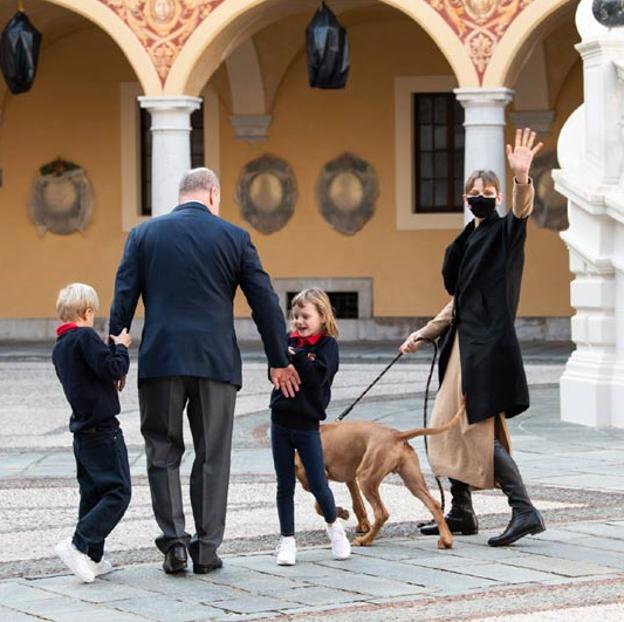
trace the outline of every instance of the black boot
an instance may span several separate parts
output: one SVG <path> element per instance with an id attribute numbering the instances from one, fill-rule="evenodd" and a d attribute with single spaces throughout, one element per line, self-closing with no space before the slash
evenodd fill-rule
<path id="1" fill-rule="evenodd" d="M 451 502 L 451 508 L 445 518 L 450 531 L 454 534 L 473 535 L 478 533 L 478 521 L 472 505 L 471 491 L 469 485 L 454 479 L 450 479 L 451 487 L 450 489 L 452 497 Z M 439 535 L 439 530 L 435 520 L 421 527 L 420 531 L 422 535 Z"/>
<path id="2" fill-rule="evenodd" d="M 512 510 L 512 517 L 506 529 L 501 535 L 489 539 L 487 543 L 491 546 L 507 546 L 527 535 L 533 535 L 543 532 L 545 528 L 543 519 L 538 510 L 534 507 L 529 498 L 516 463 L 498 440 L 494 442 L 494 474 L 495 480 L 501 487 L 508 498 L 508 502 Z"/>

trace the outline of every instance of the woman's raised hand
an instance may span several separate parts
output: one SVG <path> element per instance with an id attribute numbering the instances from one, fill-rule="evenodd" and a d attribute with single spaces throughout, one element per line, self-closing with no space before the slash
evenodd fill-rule
<path id="1" fill-rule="evenodd" d="M 540 142 L 535 146 L 533 146 L 536 138 L 536 133 L 528 128 L 516 130 L 515 141 L 515 146 L 507 145 L 506 148 L 507 157 L 511 168 L 517 181 L 522 184 L 528 183 L 529 179 L 529 172 L 533 159 L 536 154 L 542 147 L 544 143 Z"/>

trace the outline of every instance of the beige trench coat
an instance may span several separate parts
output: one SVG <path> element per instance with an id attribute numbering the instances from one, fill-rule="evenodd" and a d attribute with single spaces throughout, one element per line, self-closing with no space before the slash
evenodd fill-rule
<path id="1" fill-rule="evenodd" d="M 435 401 L 430 427 L 443 425 L 451 420 L 458 410 L 463 407 L 463 414 L 459 424 L 446 433 L 429 437 L 429 459 L 433 472 L 440 477 L 449 477 L 466 483 L 475 488 L 484 489 L 494 488 L 493 448 L 495 435 L 511 454 L 511 441 L 504 413 L 492 418 L 473 424 L 469 424 L 463 400 L 459 343 L 457 332 L 446 371 Z M 521 185 L 514 181 L 512 210 L 518 218 L 527 218 L 533 210 L 534 189 L 532 183 Z M 416 333 L 417 335 L 431 339 L 436 339 L 447 330 L 452 320 L 454 300 L 451 300 L 434 319 Z"/>

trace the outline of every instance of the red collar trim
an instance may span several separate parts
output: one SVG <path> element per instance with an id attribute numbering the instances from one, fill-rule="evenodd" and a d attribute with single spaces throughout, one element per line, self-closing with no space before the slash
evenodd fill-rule
<path id="1" fill-rule="evenodd" d="M 302 337 L 297 331 L 293 331 L 289 337 L 293 338 L 297 340 L 297 347 L 313 346 L 325 335 L 322 333 L 318 333 L 314 335 L 307 337 Z"/>
<path id="2" fill-rule="evenodd" d="M 57 336 L 59 337 L 69 331 L 75 329 L 79 328 L 79 326 L 74 322 L 67 322 L 57 327 L 56 332 Z"/>

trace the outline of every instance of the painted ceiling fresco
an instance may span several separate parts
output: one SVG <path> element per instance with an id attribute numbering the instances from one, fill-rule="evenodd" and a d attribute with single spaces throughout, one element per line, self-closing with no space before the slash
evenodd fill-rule
<path id="1" fill-rule="evenodd" d="M 425 0 L 442 16 L 463 43 L 473 63 L 481 81 L 488 64 L 499 41 L 515 18 L 534 0 Z"/>
<path id="2" fill-rule="evenodd" d="M 133 32 L 147 51 L 163 84 L 178 54 L 194 30 L 214 9 L 227 0 L 98 0 L 110 8 Z M 523 9 L 535 0 L 412 0 L 416 2 L 426 2 L 439 13 L 463 44 L 472 61 L 481 81 L 498 42 L 513 21 Z"/>

